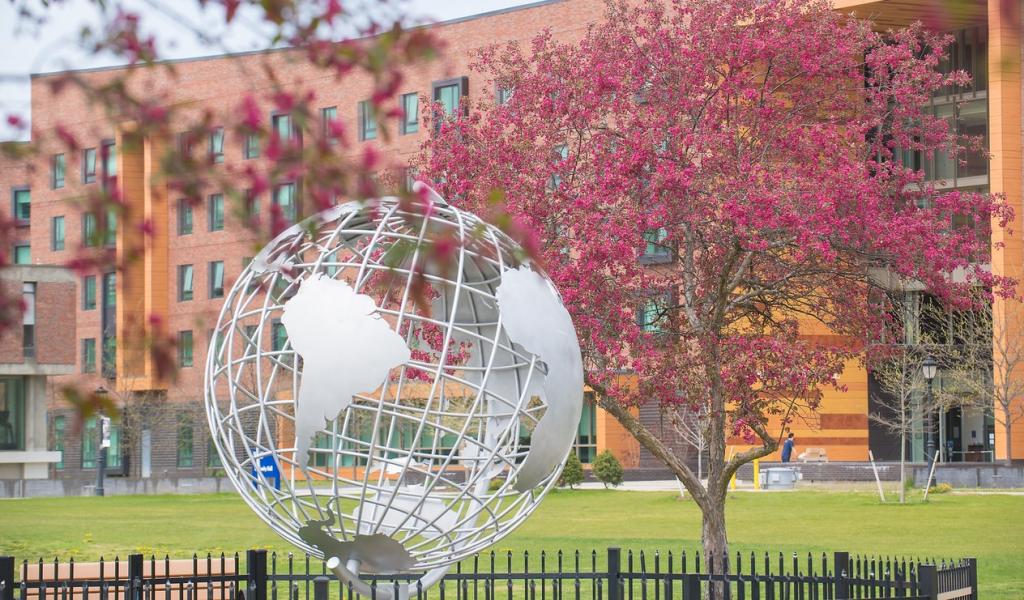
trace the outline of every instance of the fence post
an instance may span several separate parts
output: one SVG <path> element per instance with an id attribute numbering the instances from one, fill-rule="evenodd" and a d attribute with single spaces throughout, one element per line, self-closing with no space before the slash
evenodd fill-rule
<path id="1" fill-rule="evenodd" d="M 850 575 L 849 552 L 834 552 L 834 598 L 837 600 L 846 600 L 851 598 L 850 591 L 851 592 L 849 579 Z"/>
<path id="2" fill-rule="evenodd" d="M 143 594 L 143 554 L 130 554 L 128 557 L 128 578 L 129 600 L 142 600 Z"/>
<path id="3" fill-rule="evenodd" d="M 246 600 L 267 600 L 267 554 L 266 550 L 257 550 L 251 549 L 247 551 L 247 579 Z"/>
<path id="4" fill-rule="evenodd" d="M 313 591 L 313 600 L 328 600 L 328 595 L 329 593 L 328 588 L 330 580 L 328 577 L 322 575 L 314 578 Z"/>
<path id="5" fill-rule="evenodd" d="M 15 560 L 13 556 L 0 556 L 0 600 L 14 600 L 14 595 L 15 583 L 14 579 L 15 565 Z"/>
<path id="6" fill-rule="evenodd" d="M 608 573 L 607 600 L 621 600 L 620 591 L 621 555 L 621 550 L 617 547 L 609 547 L 607 550 L 607 565 Z"/>
<path id="7" fill-rule="evenodd" d="M 699 574 L 685 574 L 682 584 L 682 600 L 701 600 L 701 593 L 700 578 Z"/>
<path id="8" fill-rule="evenodd" d="M 969 583 L 971 590 L 970 600 L 978 600 L 979 596 L 978 591 L 977 558 L 967 558 L 968 566 L 968 573 Z"/>
<path id="9" fill-rule="evenodd" d="M 917 572 L 918 582 L 918 589 L 917 594 L 922 598 L 929 600 L 938 600 L 938 572 L 935 564 L 919 564 Z"/>

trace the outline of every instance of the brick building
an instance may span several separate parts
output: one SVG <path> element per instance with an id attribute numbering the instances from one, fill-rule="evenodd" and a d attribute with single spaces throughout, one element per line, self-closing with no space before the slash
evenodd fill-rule
<path id="1" fill-rule="evenodd" d="M 137 223 L 149 218 L 156 229 L 142 259 L 131 263 L 123 274 L 93 273 L 78 279 L 72 307 L 58 317 L 66 332 L 74 330 L 74 373 L 51 379 L 49 422 L 50 448 L 61 448 L 63 459 L 52 468 L 55 477 L 89 480 L 95 468 L 95 421 L 87 421 L 79 434 L 66 427 L 68 410 L 55 400 L 54 386 L 68 379 L 87 387 L 109 389 L 126 408 L 125 421 L 114 428 L 111 472 L 139 478 L 212 475 L 219 465 L 210 451 L 202 409 L 202 365 L 222 294 L 256 251 L 253 236 L 240 225 L 223 196 L 212 192 L 201 207 L 189 208 L 152 175 L 169 140 L 142 138 L 127 123 L 112 128 L 96 108 L 71 92 L 55 97 L 48 85 L 54 73 L 32 76 L 33 127 L 48 131 L 60 120 L 85 146 L 76 156 L 55 149 L 35 166 L 0 161 L 0 186 L 11 195 L 13 213 L 24 210 L 25 222 L 13 251 L 16 262 L 37 265 L 62 264 L 80 244 L 108 244 L 122 251 L 138 239 Z M 1004 193 L 1014 206 L 1021 206 L 1021 56 L 1019 10 L 1001 10 L 999 1 L 973 3 L 947 25 L 957 36 L 957 65 L 973 72 L 978 83 L 969 98 L 935 98 L 935 110 L 942 115 L 952 110 L 953 100 L 967 100 L 955 121 L 968 132 L 986 134 L 994 157 L 960 167 L 942 163 L 927 165 L 934 177 L 947 179 L 954 186 Z M 441 24 L 434 29 L 447 45 L 443 56 L 425 66 L 410 70 L 400 94 L 440 101 L 495 101 L 496 93 L 468 69 L 475 49 L 513 39 L 525 44 L 545 26 L 562 40 L 578 39 L 604 11 L 600 0 L 547 0 Z M 158 70 L 137 73 L 131 84 L 168 91 L 176 104 L 219 112 L 231 109 L 245 92 L 270 87 L 264 64 L 301 89 L 314 87 L 320 108 L 342 120 L 348 131 L 363 131 L 367 126 L 359 107 L 369 94 L 370 82 L 356 74 L 339 83 L 286 50 L 176 61 L 173 83 Z M 891 436 L 869 424 L 871 377 L 860 365 L 851 362 L 841 379 L 847 391 L 829 393 L 816 420 L 793 426 L 802 446 L 824 447 L 831 460 L 864 460 L 870 446 L 881 459 L 894 457 Z M 607 447 L 630 468 L 659 467 L 612 418 L 588 403 L 579 430 L 578 451 L 585 462 Z M 122 343 L 127 327 L 151 314 L 160 315 L 179 339 L 180 374 L 174 384 L 160 381 L 146 353 Z M 979 413 L 944 415 L 945 433 L 963 457 L 969 448 L 1000 456 L 1002 446 L 989 418 Z M 97 223 L 106 216 L 83 213 L 71 200 L 103 182 L 119 186 L 128 206 L 115 235 L 97 240 Z M 923 16 L 929 4 L 918 0 L 838 0 L 836 8 L 874 19 L 881 26 L 901 26 Z M 367 134 L 361 144 L 375 144 L 399 164 L 417 152 L 428 128 L 407 127 L 386 142 Z M 208 143 L 223 156 L 223 167 L 267 166 L 266 159 L 230 135 Z M 266 215 L 273 201 L 290 211 L 301 188 L 296 181 L 275 181 L 272 192 L 256 199 L 260 213 Z M 1022 251 L 1019 238 L 1008 236 L 993 270 L 1019 276 Z M 640 410 L 644 423 L 670 438 L 670 429 L 654 405 Z M 101 82 L 120 72 L 117 68 L 80 71 L 79 75 Z M 913 457 L 920 459 L 924 449 L 923 433 L 913 441 Z M 1024 454 L 1024 434 L 1019 427 L 1013 444 Z M 266 108 L 267 119 L 282 119 Z"/>

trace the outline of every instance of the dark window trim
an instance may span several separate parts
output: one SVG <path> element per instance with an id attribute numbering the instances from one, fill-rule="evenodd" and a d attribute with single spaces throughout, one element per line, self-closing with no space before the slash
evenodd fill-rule
<path id="1" fill-rule="evenodd" d="M 215 164 L 220 164 L 224 162 L 225 156 L 224 146 L 225 144 L 225 132 L 223 126 L 219 126 L 211 129 L 211 130 L 208 136 L 208 152 L 211 159 Z M 220 150 L 218 153 L 215 149 L 214 144 L 215 137 L 218 132 L 220 135 Z"/>
<path id="2" fill-rule="evenodd" d="M 96 275 L 90 275 L 82 277 L 82 310 L 95 310 L 97 307 L 97 298 Z M 92 280 L 92 302 L 90 307 L 88 301 L 88 294 L 87 292 L 88 288 L 86 282 Z"/>
<path id="3" fill-rule="evenodd" d="M 55 153 L 51 155 L 50 166 L 51 171 L 50 178 L 51 189 L 61 189 L 66 186 L 67 174 L 67 159 L 65 153 Z M 56 177 L 56 165 L 58 157 L 64 157 L 64 168 L 63 179 L 58 187 Z"/>
<path id="4" fill-rule="evenodd" d="M 64 215 L 58 215 L 51 217 L 51 232 L 50 236 L 51 240 L 51 251 L 61 251 L 65 250 L 67 229 L 66 224 L 66 219 Z M 60 240 L 60 244 L 58 248 L 56 233 L 56 223 L 59 218 L 63 228 L 63 234 Z"/>
<path id="5" fill-rule="evenodd" d="M 82 338 L 81 351 L 82 369 L 82 373 L 96 373 L 96 338 Z M 89 345 L 91 341 L 91 349 L 92 353 L 91 360 L 87 362 L 86 349 Z"/>
<path id="6" fill-rule="evenodd" d="M 19 243 L 21 242 L 12 244 L 12 265 L 22 265 L 31 264 L 31 243 Z M 21 248 L 28 248 L 29 256 L 29 263 L 24 263 L 17 261 L 18 251 Z"/>
<path id="7" fill-rule="evenodd" d="M 183 302 L 192 301 L 195 296 L 195 270 L 193 264 L 179 264 L 177 267 L 177 298 L 179 302 Z M 189 266 L 192 270 L 192 280 L 191 284 L 190 297 L 185 298 L 185 290 L 184 285 L 185 279 L 184 275 L 186 270 Z"/>
<path id="8" fill-rule="evenodd" d="M 251 132 L 246 132 L 243 144 L 243 160 L 250 160 L 259 158 L 261 153 L 260 140 L 258 134 Z"/>
<path id="9" fill-rule="evenodd" d="M 469 94 L 469 80 L 468 76 L 462 76 L 453 78 L 435 81 L 431 85 L 431 98 L 433 103 L 439 102 L 439 89 L 453 85 L 459 85 L 461 93 L 460 96 L 460 105 L 463 117 L 468 116 L 469 112 L 469 103 L 465 100 Z M 435 115 L 435 130 L 440 129 L 440 123 L 446 118 L 439 115 Z"/>
<path id="10" fill-rule="evenodd" d="M 178 335 L 178 363 L 180 368 L 190 368 L 194 366 L 195 362 L 195 337 L 192 330 L 179 330 Z M 187 336 L 189 343 L 188 364 L 185 364 L 185 345 L 184 341 Z"/>
<path id="11" fill-rule="evenodd" d="M 224 270 L 224 261 L 210 261 L 208 268 L 208 298 L 220 298 L 224 296 L 225 292 L 225 286 L 226 274 Z M 221 282 L 220 293 L 215 295 L 215 291 L 214 284 L 215 284 L 214 269 L 217 264 L 221 264 Z"/>
<path id="12" fill-rule="evenodd" d="M 26 184 L 26 185 L 13 186 L 11 189 L 11 214 L 16 226 L 19 227 L 28 227 L 30 224 L 30 219 L 19 219 L 17 216 L 17 193 L 25 191 L 29 192 L 29 210 L 31 216 L 31 186 Z"/>
<path id="13" fill-rule="evenodd" d="M 270 112 L 270 126 L 271 124 L 270 134 L 273 135 L 277 130 L 274 121 L 275 118 L 281 116 L 289 116 L 291 125 L 291 140 L 297 140 L 297 144 L 301 147 L 302 143 L 302 131 L 297 127 L 294 116 L 293 111 L 285 111 L 275 110 Z"/>
<path id="14" fill-rule="evenodd" d="M 221 193 L 216 193 L 208 196 L 207 201 L 207 222 L 209 232 L 224 231 L 226 228 L 226 222 L 224 195 Z M 220 226 L 215 229 L 214 226 L 214 199 L 218 197 L 220 200 Z"/>
<path id="15" fill-rule="evenodd" d="M 370 108 L 370 100 L 363 100 L 358 102 L 358 132 L 360 141 L 365 141 L 377 139 L 379 130 L 379 123 L 374 114 L 374 126 L 373 137 L 368 137 L 366 127 L 368 114 L 372 115 L 372 111 L 368 112 Z"/>
<path id="16" fill-rule="evenodd" d="M 180 198 L 177 203 L 177 233 L 179 236 L 186 235 L 191 235 L 194 231 L 194 212 L 193 207 L 187 198 Z M 184 216 L 186 211 L 189 215 L 190 222 L 188 231 L 184 231 Z"/>
<path id="17" fill-rule="evenodd" d="M 83 148 L 81 152 L 81 167 L 82 183 L 87 184 L 95 183 L 97 180 L 97 171 L 99 168 L 100 157 L 96 147 L 89 148 Z M 90 174 L 87 170 L 88 162 L 86 158 L 88 153 L 91 150 L 94 156 L 93 163 L 93 170 Z"/>
<path id="18" fill-rule="evenodd" d="M 400 95 L 400 103 L 402 111 L 402 117 L 400 125 L 400 134 L 405 135 L 416 133 L 419 131 L 419 96 L 418 92 L 410 92 Z M 417 98 L 417 106 L 415 116 L 415 129 L 408 129 L 407 126 L 409 124 L 405 107 L 405 98 L 410 96 Z"/>

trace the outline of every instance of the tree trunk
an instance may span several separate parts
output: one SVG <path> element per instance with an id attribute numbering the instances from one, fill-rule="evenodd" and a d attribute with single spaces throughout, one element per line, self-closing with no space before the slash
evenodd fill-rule
<path id="1" fill-rule="evenodd" d="M 1006 409 L 1004 418 L 1005 424 L 1005 442 L 1006 446 L 1005 451 L 1005 461 L 1007 465 L 1012 465 L 1012 425 L 1010 411 Z"/>
<path id="2" fill-rule="evenodd" d="M 905 428 L 900 433 L 901 448 L 900 449 L 900 471 L 899 494 L 899 500 L 900 504 L 905 503 L 905 496 L 906 482 L 905 478 L 906 450 L 906 432 Z"/>
<path id="3" fill-rule="evenodd" d="M 703 512 L 702 542 L 707 572 L 715 574 L 724 574 L 728 572 L 728 544 L 725 517 L 725 495 L 711 494 L 707 508 Z M 719 600 L 725 598 L 724 583 L 720 582 L 708 586 L 708 599 Z"/>

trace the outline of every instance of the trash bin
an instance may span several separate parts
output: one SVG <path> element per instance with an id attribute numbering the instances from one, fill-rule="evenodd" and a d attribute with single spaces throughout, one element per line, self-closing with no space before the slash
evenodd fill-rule
<path id="1" fill-rule="evenodd" d="M 763 469 L 760 473 L 760 483 L 762 489 L 776 490 L 781 489 L 794 489 L 796 481 L 801 478 L 799 471 L 795 468 L 785 467 Z"/>

